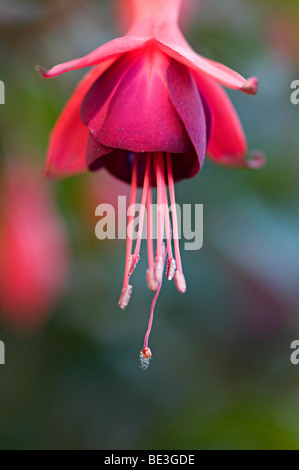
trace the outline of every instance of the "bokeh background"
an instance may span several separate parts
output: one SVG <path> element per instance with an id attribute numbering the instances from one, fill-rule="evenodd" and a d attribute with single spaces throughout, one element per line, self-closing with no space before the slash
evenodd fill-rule
<path id="1" fill-rule="evenodd" d="M 201 251 L 182 253 L 189 292 L 181 297 L 171 284 L 165 283 L 158 304 L 150 343 L 154 356 L 148 372 L 141 371 L 138 362 L 152 297 L 144 281 L 145 260 L 141 261 L 134 279 L 134 297 L 124 313 L 117 306 L 123 274 L 125 243 L 121 241 L 98 241 L 95 236 L 95 208 L 99 203 L 114 200 L 116 194 L 127 194 L 128 188 L 105 174 L 80 176 L 57 182 L 46 182 L 41 175 L 50 131 L 62 108 L 84 71 L 74 72 L 51 81 L 42 80 L 33 68 L 38 64 L 47 67 L 84 54 L 123 32 L 114 2 L 101 0 L 0 0 L 0 79 L 6 84 L 6 104 L 0 106 L 1 200 L 1 310 L 0 338 L 6 345 L 6 366 L 0 366 L 0 449 L 299 449 L 299 368 L 290 363 L 290 343 L 299 337 L 299 157 L 298 122 L 299 108 L 290 103 L 291 82 L 299 77 L 299 4 L 297 0 L 205 0 L 193 2 L 194 11 L 183 19 L 185 35 L 196 50 L 239 71 L 243 76 L 259 76 L 260 90 L 257 98 L 229 91 L 242 120 L 251 149 L 262 149 L 268 157 L 267 166 L 256 172 L 222 169 L 207 161 L 200 175 L 176 186 L 178 203 L 204 203 L 204 246 Z"/>

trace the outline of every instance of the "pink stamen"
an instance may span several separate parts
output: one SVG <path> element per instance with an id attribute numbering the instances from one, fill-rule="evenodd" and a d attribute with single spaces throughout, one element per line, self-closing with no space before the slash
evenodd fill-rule
<path id="1" fill-rule="evenodd" d="M 165 184 L 164 161 L 164 154 L 156 154 L 156 170 L 157 192 L 157 238 L 156 255 L 154 272 L 157 283 L 160 283 L 163 275 L 164 263 L 162 250 L 164 234 L 164 192 Z"/>
<path id="2" fill-rule="evenodd" d="M 141 243 L 143 231 L 144 222 L 145 214 L 145 208 L 147 199 L 150 180 L 151 164 L 151 154 L 149 153 L 147 157 L 147 161 L 144 180 L 143 190 L 140 210 L 139 219 L 139 226 L 137 240 L 135 249 L 134 254 L 134 258 L 139 258 Z"/>
<path id="3" fill-rule="evenodd" d="M 166 233 L 167 247 L 168 258 L 167 263 L 167 268 L 166 275 L 168 280 L 172 280 L 175 274 L 176 268 L 176 263 L 174 258 L 173 257 L 172 245 L 171 242 L 172 238 L 172 234 L 171 223 L 169 213 L 168 202 L 167 189 L 165 184 L 164 195 L 164 202 L 165 214 L 164 212 L 165 220 Z"/>
<path id="4" fill-rule="evenodd" d="M 186 282 L 185 278 L 183 273 L 178 270 L 177 270 L 174 275 L 175 283 L 177 290 L 181 293 L 185 293 L 187 289 Z"/>
<path id="5" fill-rule="evenodd" d="M 129 277 L 133 274 L 140 259 L 140 258 L 139 254 L 136 255 L 134 254 L 129 257 L 128 271 L 128 275 Z"/>
<path id="6" fill-rule="evenodd" d="M 129 265 L 128 276 L 131 276 L 135 270 L 138 263 L 140 259 L 140 253 L 141 243 L 143 231 L 145 212 L 145 208 L 148 192 L 149 182 L 150 178 L 151 164 L 151 154 L 149 153 L 147 157 L 146 171 L 145 172 L 144 183 L 141 203 L 140 206 L 139 222 L 139 226 L 136 244 L 134 254 L 130 256 L 129 261 Z"/>
<path id="7" fill-rule="evenodd" d="M 158 153 L 154 155 L 157 190 L 157 236 L 156 257 L 154 261 L 152 209 L 151 174 L 151 168 L 152 154 L 148 152 L 140 210 L 138 234 L 134 253 L 132 253 L 133 239 L 133 223 L 135 215 L 138 168 L 138 154 L 135 155 L 132 173 L 130 204 L 130 209 L 128 220 L 126 259 L 123 287 L 118 305 L 123 309 L 127 306 L 131 298 L 132 290 L 129 280 L 140 258 L 140 252 L 146 208 L 147 208 L 147 237 L 148 269 L 146 275 L 148 285 L 151 290 L 156 291 L 152 302 L 149 321 L 144 341 L 144 346 L 140 354 L 141 365 L 144 370 L 148 367 L 152 354 L 148 344 L 153 322 L 155 306 L 162 287 L 164 266 L 168 256 L 166 276 L 170 281 L 174 276 L 177 289 L 182 293 L 186 291 L 186 284 L 182 269 L 182 264 L 180 255 L 178 225 L 175 198 L 174 183 L 171 156 L 167 153 L 167 173 L 170 201 L 172 209 L 172 225 L 169 213 L 168 200 L 165 172 L 164 153 Z M 166 227 L 166 233 L 167 249 L 164 243 L 164 223 Z M 175 260 L 172 249 L 172 234 L 174 240 Z"/>
<path id="8" fill-rule="evenodd" d="M 177 288 L 180 293 L 185 293 L 187 289 L 186 284 L 185 278 L 183 272 L 180 252 L 178 227 L 176 206 L 175 195 L 174 183 L 172 165 L 171 159 L 171 155 L 167 152 L 167 170 L 169 191 L 170 199 L 172 210 L 172 218 L 173 234 L 175 253 L 175 259 L 177 270 L 174 276 L 175 280 L 175 284 Z"/>
<path id="9" fill-rule="evenodd" d="M 133 229 L 134 211 L 129 213 L 128 222 L 127 244 L 126 251 L 126 259 L 124 277 L 123 286 L 120 298 L 119 303 L 120 308 L 124 309 L 128 304 L 132 291 L 132 286 L 129 286 L 129 281 L 130 273 L 132 269 L 132 256 L 133 234 Z M 136 197 L 138 169 L 138 154 L 135 155 L 132 172 L 131 190 L 130 199 L 130 208 L 135 205 L 136 201 Z M 136 267 L 137 262 L 135 262 Z"/>
<path id="10" fill-rule="evenodd" d="M 120 304 L 121 309 L 125 309 L 127 306 L 130 300 L 132 292 L 132 287 L 129 283 L 127 286 L 122 289 Z"/>
<path id="11" fill-rule="evenodd" d="M 171 281 L 175 275 L 176 271 L 176 263 L 174 258 L 171 258 L 167 260 L 167 268 L 166 275 L 168 280 Z"/>

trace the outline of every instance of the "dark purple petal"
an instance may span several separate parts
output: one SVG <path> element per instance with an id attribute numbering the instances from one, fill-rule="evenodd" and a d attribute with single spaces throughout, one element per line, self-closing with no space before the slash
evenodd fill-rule
<path id="1" fill-rule="evenodd" d="M 184 179 L 188 179 L 194 177 L 201 169 L 197 155 L 193 147 L 190 151 L 184 154 L 171 154 L 174 182 L 178 182 Z"/>
<path id="2" fill-rule="evenodd" d="M 94 171 L 95 170 L 99 169 L 103 166 L 101 163 L 101 158 L 105 155 L 110 154 L 116 149 L 112 149 L 104 146 L 97 142 L 93 137 L 91 133 L 90 132 L 86 149 L 86 162 L 89 169 Z"/>
<path id="3" fill-rule="evenodd" d="M 207 135 L 207 147 L 208 147 L 212 134 L 212 129 L 214 122 L 214 120 L 211 107 L 206 97 L 201 91 L 202 90 L 198 90 L 201 98 L 205 114 L 206 123 Z"/>
<path id="4" fill-rule="evenodd" d="M 128 151 L 105 147 L 100 144 L 93 138 L 92 134 L 90 134 L 88 142 L 86 156 L 88 167 L 90 171 L 96 171 L 105 168 L 113 175 L 119 179 L 128 183 L 130 183 L 132 178 L 132 170 L 134 158 L 134 154 Z M 144 170 L 142 175 L 140 173 L 140 186 L 144 185 L 143 184 Z"/>

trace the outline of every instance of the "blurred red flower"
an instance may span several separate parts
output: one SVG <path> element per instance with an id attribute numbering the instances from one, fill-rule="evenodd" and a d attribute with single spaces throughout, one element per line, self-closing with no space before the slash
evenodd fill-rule
<path id="1" fill-rule="evenodd" d="M 49 193 L 36 169 L 19 162 L 8 167 L 2 176 L 1 193 L 0 261 L 0 313 L 4 322 L 12 326 L 21 327 L 33 327 L 39 324 L 46 318 L 62 290 L 66 284 L 68 268 L 68 251 L 66 235 Z"/>
<path id="2" fill-rule="evenodd" d="M 298 4 L 294 2 L 289 4 L 284 3 L 280 4 L 278 3 L 274 5 L 268 18 L 267 27 L 271 44 L 276 52 L 285 60 L 289 60 L 291 62 L 298 63 L 299 53 L 299 11 Z"/>

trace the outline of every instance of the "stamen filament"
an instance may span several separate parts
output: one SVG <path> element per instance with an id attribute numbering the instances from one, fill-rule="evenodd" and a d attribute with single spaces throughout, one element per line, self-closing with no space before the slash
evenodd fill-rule
<path id="1" fill-rule="evenodd" d="M 147 199 L 146 205 L 147 203 L 147 243 L 148 265 L 148 269 L 146 274 L 146 278 L 149 289 L 153 291 L 157 290 L 158 285 L 155 279 L 154 272 L 154 255 L 153 238 L 152 215 L 152 191 L 149 185 Z"/>
<path id="2" fill-rule="evenodd" d="M 143 231 L 145 212 L 145 207 L 148 194 L 149 183 L 150 179 L 151 165 L 151 154 L 149 153 L 147 157 L 147 161 L 145 173 L 143 190 L 140 210 L 139 219 L 139 225 L 138 234 L 134 255 L 135 258 L 139 257 L 140 250 Z"/>
<path id="3" fill-rule="evenodd" d="M 158 153 L 156 156 L 156 171 L 157 193 L 157 244 L 156 249 L 155 272 L 155 279 L 159 284 L 163 275 L 163 270 L 164 266 L 162 249 L 164 234 L 164 189 L 165 185 L 164 164 L 164 154 Z"/>
<path id="4" fill-rule="evenodd" d="M 132 222 L 134 219 L 134 211 L 131 211 L 131 208 L 135 205 L 136 201 L 137 180 L 138 172 L 138 154 L 135 154 L 132 172 L 131 188 L 130 201 L 130 212 L 128 218 L 128 231 L 127 236 L 126 257 L 124 277 L 123 286 L 120 298 L 119 303 L 120 308 L 124 309 L 128 305 L 132 291 L 132 286 L 129 285 L 129 273 L 131 268 L 132 262 L 132 256 L 133 234 L 133 226 Z"/>
<path id="5" fill-rule="evenodd" d="M 176 263 L 174 257 L 173 259 L 172 242 L 171 244 L 172 236 L 172 231 L 170 218 L 169 213 L 167 190 L 167 188 L 165 184 L 164 193 L 164 211 L 166 232 L 167 248 L 168 259 L 167 262 L 167 270 L 166 275 L 168 280 L 172 280 L 174 276 L 176 269 Z"/>
<path id="6" fill-rule="evenodd" d="M 166 185 L 165 184 L 164 193 L 164 208 L 165 226 L 166 234 L 167 246 L 168 258 L 173 258 L 172 246 L 171 242 L 172 236 L 171 222 L 170 220 L 168 204 L 167 191 Z"/>

